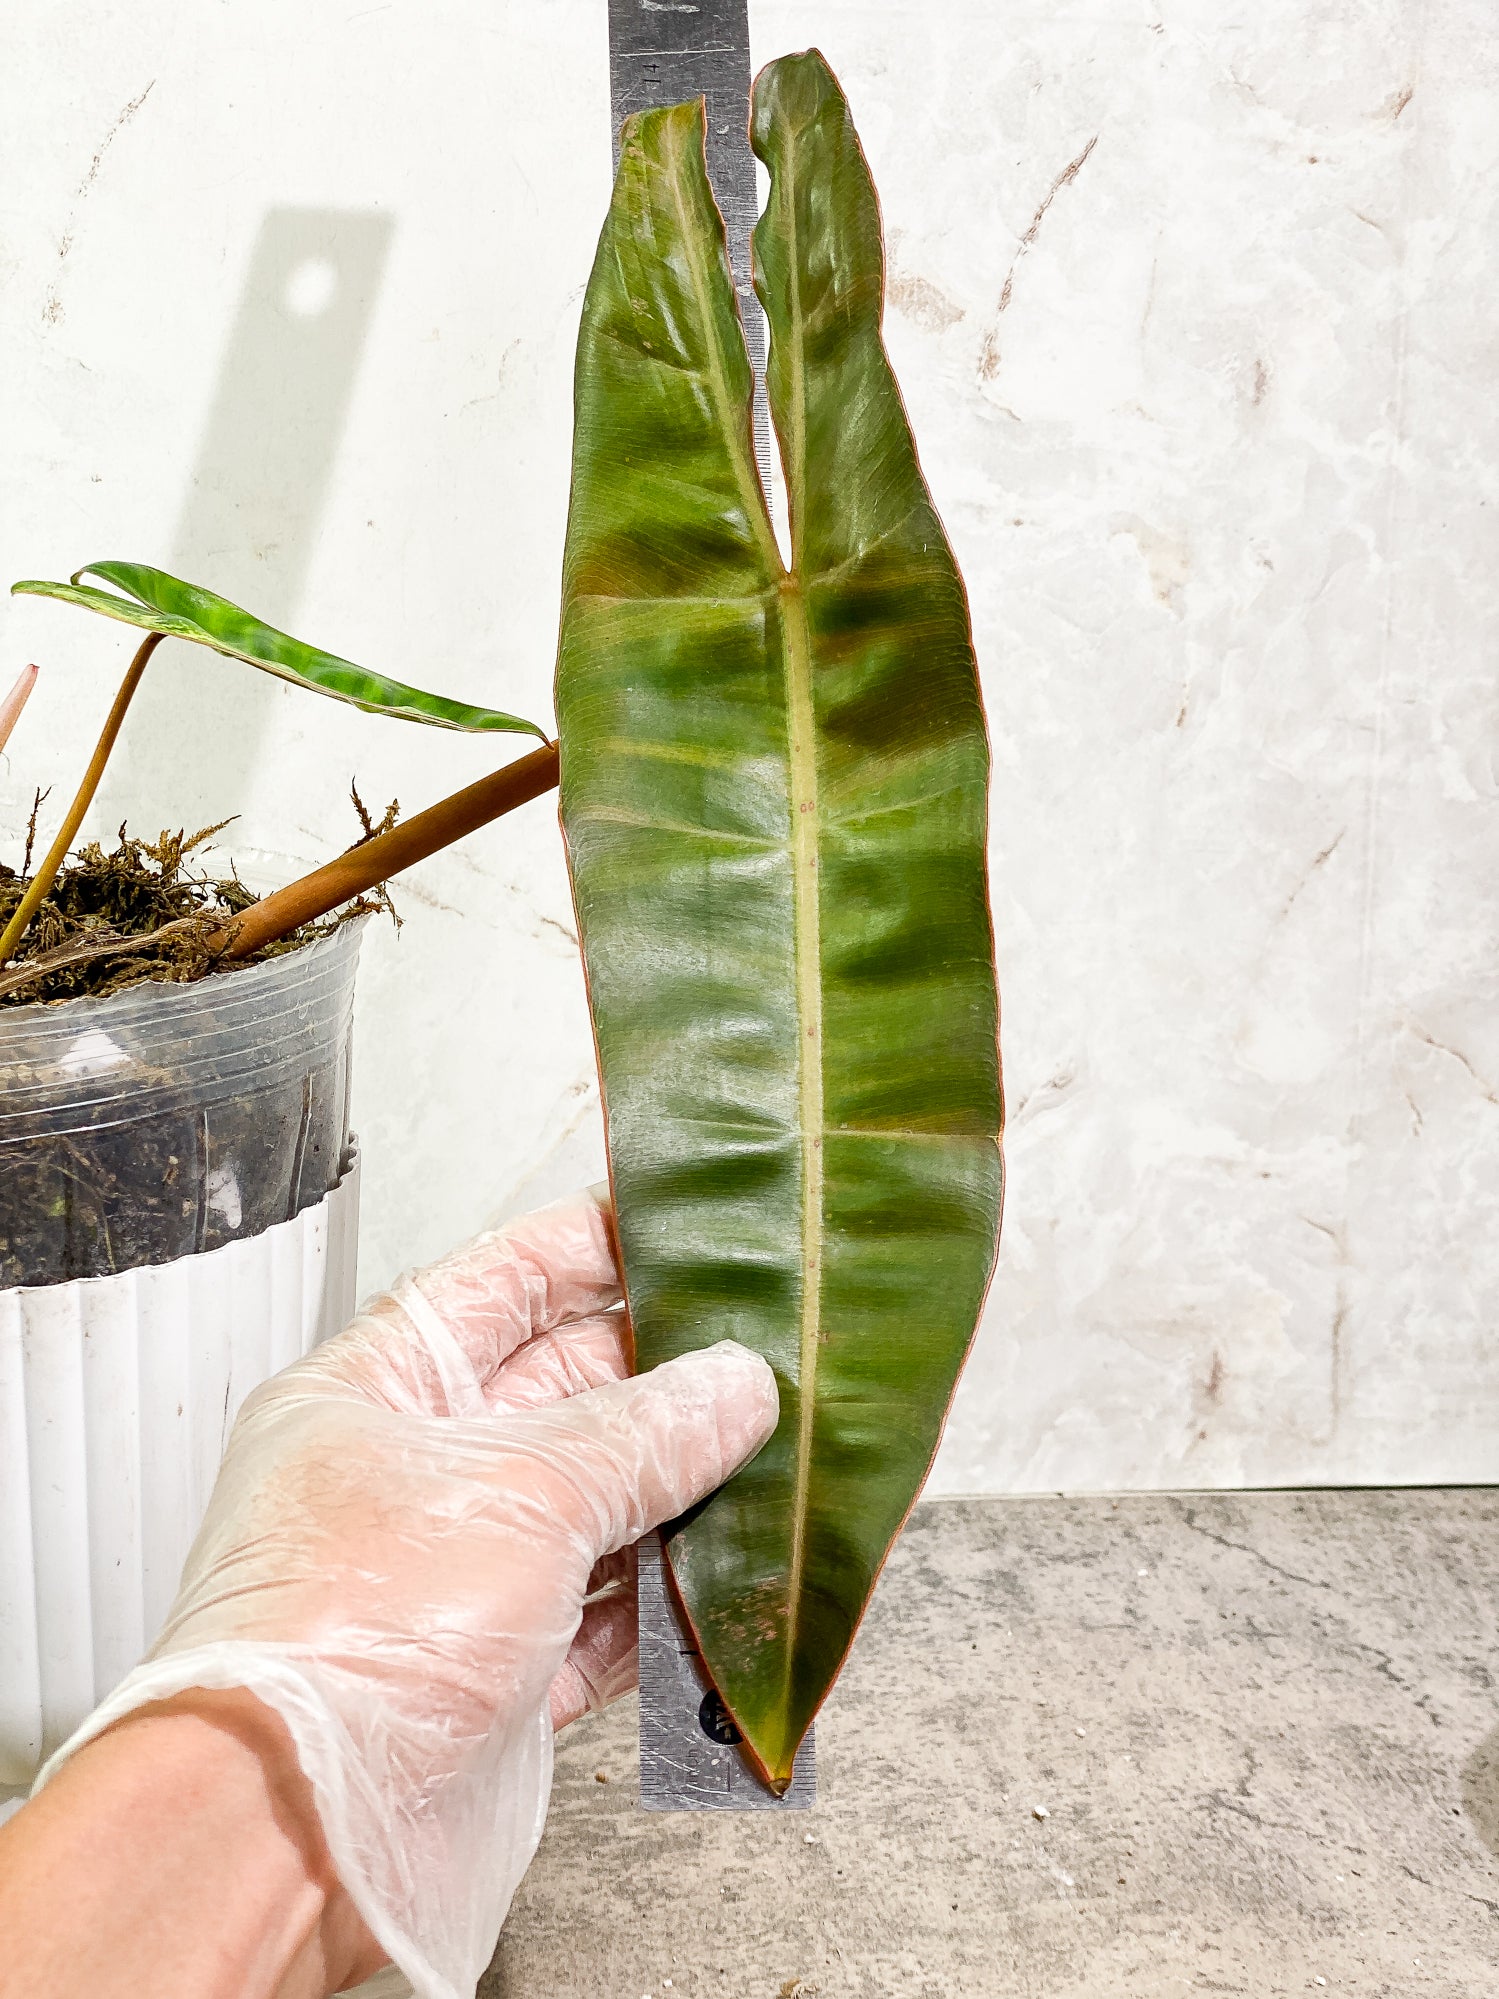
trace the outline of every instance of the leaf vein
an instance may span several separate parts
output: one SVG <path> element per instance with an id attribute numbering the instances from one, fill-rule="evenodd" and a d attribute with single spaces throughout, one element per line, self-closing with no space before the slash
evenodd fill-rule
<path id="1" fill-rule="evenodd" d="M 656 818 L 650 815 L 631 812 L 623 808 L 595 807 L 578 814 L 579 823 L 609 823 L 752 847 L 769 851 L 785 851 L 785 843 L 766 836 L 749 835 Z"/>

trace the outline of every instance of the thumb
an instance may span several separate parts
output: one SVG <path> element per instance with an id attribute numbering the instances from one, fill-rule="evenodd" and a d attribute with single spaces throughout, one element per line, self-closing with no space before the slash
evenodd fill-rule
<path id="1" fill-rule="evenodd" d="M 555 1503 L 584 1538 L 595 1560 L 633 1541 L 708 1495 L 753 1456 L 774 1431 L 780 1410 L 774 1373 L 761 1357 L 733 1341 L 726 1342 L 678 1357 L 632 1379 L 606 1384 L 515 1420 L 505 1434 L 551 1474 Z"/>

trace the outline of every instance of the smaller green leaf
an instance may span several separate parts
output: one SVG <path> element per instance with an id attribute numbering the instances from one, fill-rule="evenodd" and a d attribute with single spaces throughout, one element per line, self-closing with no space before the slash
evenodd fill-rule
<path id="1" fill-rule="evenodd" d="M 37 580 L 17 581 L 11 593 L 38 595 L 78 605 L 122 622 L 210 648 L 366 711 L 466 732 L 528 733 L 549 741 L 541 726 L 514 715 L 452 700 L 377 674 L 272 628 L 226 600 L 147 565 L 103 561 L 82 567 L 68 584 Z M 129 594 L 123 596 L 79 582 L 91 574 Z"/>

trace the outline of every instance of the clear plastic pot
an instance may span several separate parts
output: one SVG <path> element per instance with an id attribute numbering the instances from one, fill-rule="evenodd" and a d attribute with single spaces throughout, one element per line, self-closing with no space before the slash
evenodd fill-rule
<path id="1" fill-rule="evenodd" d="M 209 1251 L 288 1220 L 324 1197 L 341 1178 L 348 1144 L 352 1000 L 363 919 L 355 919 L 316 943 L 260 963 L 182 985 L 146 981 L 105 998 L 0 1008 L 0 1287 L 43 1285 L 102 1276 Z"/>

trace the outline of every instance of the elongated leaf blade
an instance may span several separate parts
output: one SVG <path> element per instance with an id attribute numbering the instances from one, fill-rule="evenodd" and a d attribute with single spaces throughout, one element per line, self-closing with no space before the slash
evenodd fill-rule
<path id="1" fill-rule="evenodd" d="M 770 388 L 792 507 L 793 562 L 782 568 L 750 453 L 750 373 L 703 157 L 699 106 L 644 114 L 627 125 L 615 192 L 585 301 L 576 380 L 576 429 L 558 680 L 563 810 L 600 1056 L 626 1290 L 640 1366 L 731 1336 L 767 1355 L 782 1387 L 780 1428 L 756 1460 L 669 1539 L 672 1571 L 713 1677 L 767 1778 L 784 1787 L 799 1743 L 843 1660 L 883 1559 L 925 1476 L 992 1267 L 1002 1192 L 997 1010 L 984 858 L 988 753 L 961 583 L 923 481 L 880 335 L 882 257 L 876 200 L 841 93 L 820 56 L 775 63 L 757 84 L 754 137 L 773 187 L 756 239 L 758 281 L 772 329 Z"/>
<path id="2" fill-rule="evenodd" d="M 466 732 L 526 733 L 548 740 L 542 727 L 514 715 L 447 699 L 375 673 L 272 628 L 221 597 L 146 565 L 111 561 L 86 565 L 66 584 L 28 579 L 12 584 L 12 593 L 37 595 L 72 603 L 133 626 L 202 645 L 366 711 Z M 117 587 L 103 591 L 79 581 L 90 574 Z"/>

